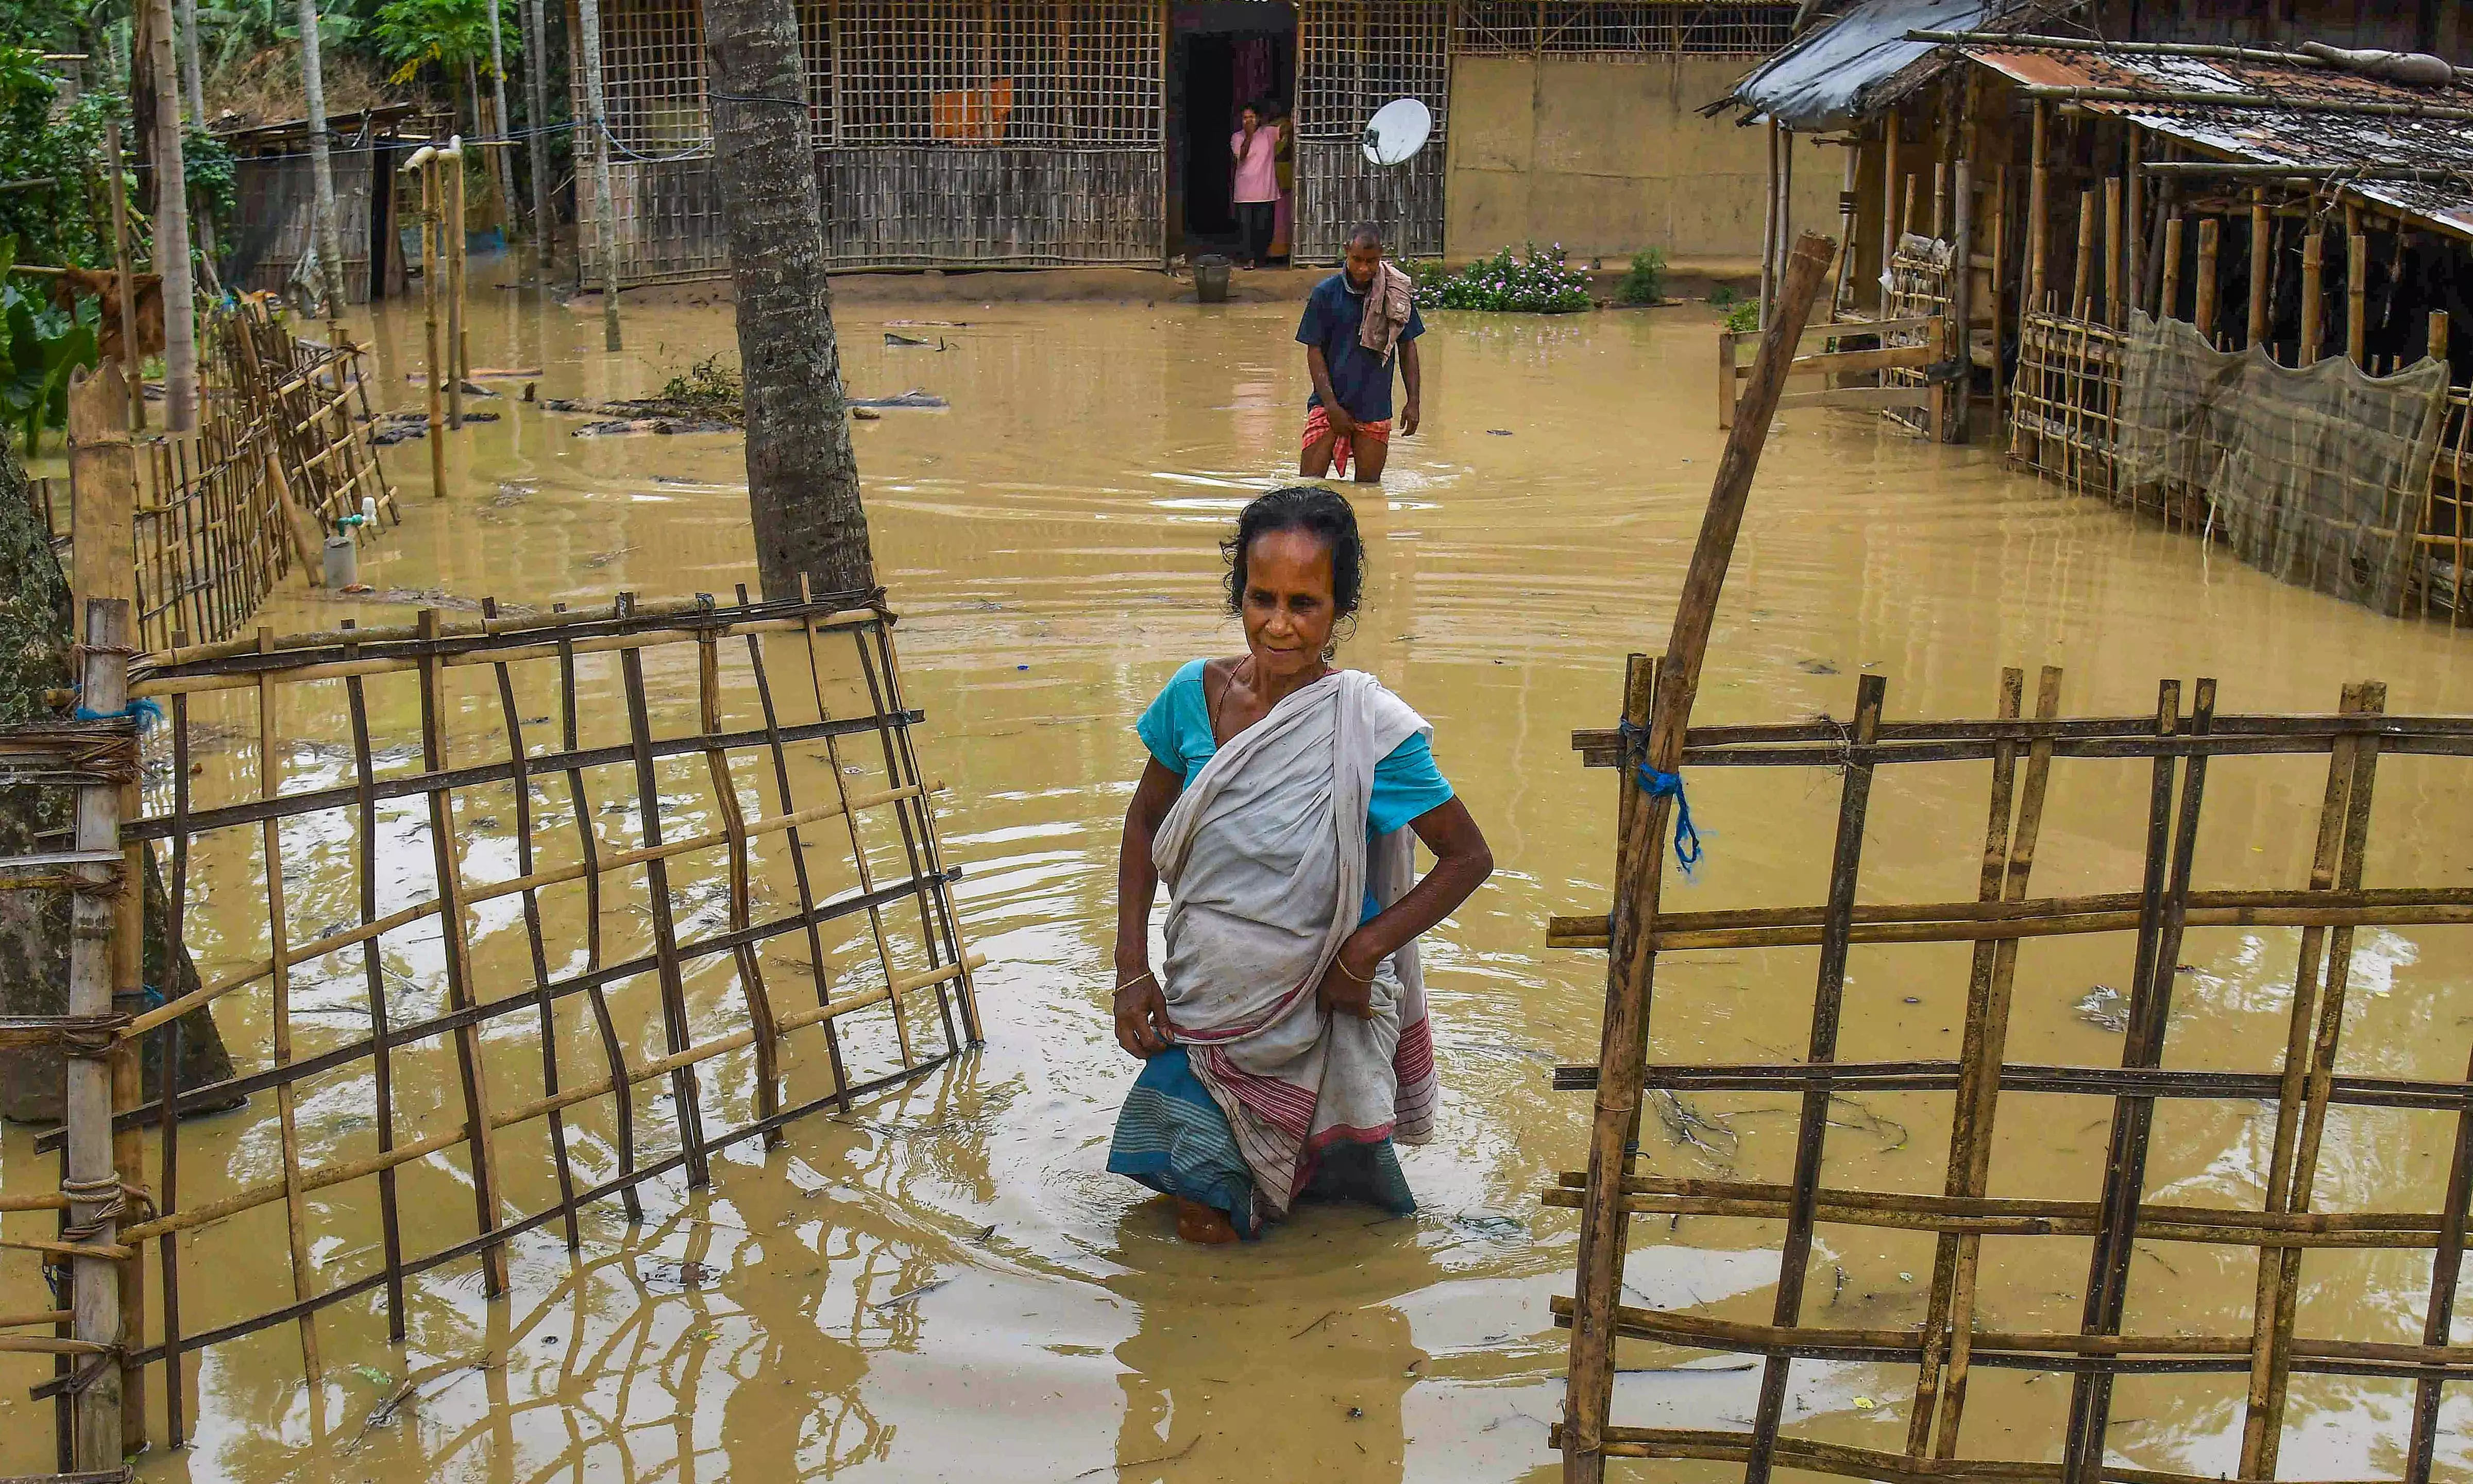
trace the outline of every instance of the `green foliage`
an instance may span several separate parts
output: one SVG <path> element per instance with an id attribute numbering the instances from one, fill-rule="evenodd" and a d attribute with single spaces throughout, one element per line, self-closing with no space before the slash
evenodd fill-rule
<path id="1" fill-rule="evenodd" d="M 1722 308 L 1736 303 L 1741 297 L 1730 285 L 1719 283 L 1713 288 L 1707 298 L 1707 302 L 1713 306 Z"/>
<path id="2" fill-rule="evenodd" d="M 436 64 L 457 87 L 467 62 L 476 65 L 485 76 L 490 72 L 492 46 L 486 0 L 391 0 L 379 9 L 370 34 L 380 58 L 396 66 L 388 81 L 399 85 L 412 80 L 425 65 Z M 513 23 L 513 6 L 501 6 L 500 41 L 504 55 L 512 59 L 520 51 L 520 37 Z"/>
<path id="3" fill-rule="evenodd" d="M 1439 274 L 1417 283 L 1417 300 L 1424 307 L 1505 312 L 1561 313 L 1592 308 L 1585 275 L 1566 264 L 1559 244 L 1549 254 L 1540 252 L 1532 241 L 1520 255 L 1506 248 L 1454 275 Z"/>
<path id="4" fill-rule="evenodd" d="M 16 186 L 0 190 L 0 237 L 15 238 L 24 260 L 50 265 L 91 266 L 109 261 L 109 220 L 101 147 L 104 125 L 111 109 L 123 106 L 118 98 L 89 91 L 56 120 L 52 116 L 58 87 L 36 52 L 0 44 L 0 186 Z"/>
<path id="5" fill-rule="evenodd" d="M 80 300 L 75 315 L 61 312 L 19 287 L 25 280 L 7 272 L 15 259 L 14 240 L 0 240 L 0 411 L 24 431 L 27 456 L 33 456 L 42 427 L 65 425 L 67 384 L 72 370 L 97 364 L 98 300 Z"/>
<path id="6" fill-rule="evenodd" d="M 236 0 L 230 4 L 202 3 L 198 8 L 201 36 L 213 39 L 203 48 L 208 72 L 220 71 L 249 56 L 280 45 L 298 44 L 297 5 L 291 0 Z M 355 47 L 361 39 L 365 22 L 345 5 L 320 2 L 318 30 L 322 47 L 330 51 Z"/>
<path id="7" fill-rule="evenodd" d="M 1616 302 L 1627 305 L 1650 305 L 1659 302 L 1663 296 L 1663 276 L 1666 267 L 1666 260 L 1661 249 L 1650 248 L 1631 257 L 1629 270 L 1615 290 Z"/>
<path id="8" fill-rule="evenodd" d="M 686 371 L 670 376 L 660 393 L 661 400 L 679 405 L 684 410 L 736 421 L 740 417 L 745 385 L 738 370 L 723 364 L 717 353 L 692 365 Z"/>
<path id="9" fill-rule="evenodd" d="M 203 209 L 210 215 L 220 233 L 228 232 L 237 206 L 236 156 L 227 143 L 199 128 L 184 130 L 182 153 L 184 179 L 194 209 Z"/>
<path id="10" fill-rule="evenodd" d="M 1756 299 L 1742 299 L 1733 303 L 1727 314 L 1725 323 L 1728 329 L 1740 333 L 1748 333 L 1760 329 L 1760 305 Z"/>

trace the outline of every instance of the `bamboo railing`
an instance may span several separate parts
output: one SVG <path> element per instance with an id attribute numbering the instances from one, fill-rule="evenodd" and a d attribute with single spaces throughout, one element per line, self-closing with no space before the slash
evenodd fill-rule
<path id="1" fill-rule="evenodd" d="M 2473 926 L 2473 886 L 2365 887 L 2377 767 L 2382 756 L 2473 757 L 2473 716 L 2388 716 L 2381 682 L 2345 685 L 2337 711 L 2320 715 L 2219 715 L 2214 681 L 2162 682 L 2151 717 L 2062 717 L 2059 670 L 2045 668 L 2028 717 L 2023 671 L 2004 671 L 1995 718 L 1958 721 L 1884 721 L 1885 681 L 1862 679 L 1851 721 L 1691 728 L 1679 766 L 1790 768 L 1837 778 L 1837 839 L 1824 903 L 1655 915 L 1643 932 L 1646 954 L 1818 946 L 1807 1054 L 1795 1062 L 1645 1065 L 1642 1089 L 1781 1093 L 1799 1103 L 1791 1175 L 1781 1181 L 1651 1174 L 1635 1141 L 1619 1183 L 1626 1213 L 1730 1216 L 1775 1223 L 1783 1265 L 1768 1323 L 1619 1304 L 1606 1337 L 1762 1357 L 1762 1401 L 1743 1430 L 1604 1425 L 1594 1442 L 1598 1455 L 1740 1462 L 1752 1482 L 1784 1469 L 1890 1481 L 1976 1479 L 2197 1484 L 2199 1474 L 2118 1466 L 2112 1391 L 2116 1376 L 2219 1373 L 2245 1377 L 2241 1478 L 2273 1479 L 2293 1376 L 2370 1376 L 2409 1385 L 2412 1401 L 2389 1430 L 2405 1484 L 2432 1479 L 2442 1385 L 2473 1380 L 2473 1347 L 2450 1342 L 2473 1185 L 2473 1067 L 2461 1079 L 2339 1071 L 2357 933 L 2366 929 Z M 2300 929 L 2281 1062 L 2255 1069 L 2167 1066 L 2168 1030 L 2188 929 L 2276 925 Z M 1989 805 L 1975 899 L 1910 904 L 1857 902 L 1875 778 L 1884 767 L 1988 761 Z M 2094 933 L 2134 936 L 2126 1037 L 2119 1066 L 2030 1065 L 2009 1058 L 2012 993 L 2022 941 Z M 2305 880 L 2292 889 L 2200 890 L 2194 866 L 2211 771 L 2299 754 L 2328 759 L 2316 817 L 2293 819 L 2293 831 L 2316 840 Z M 1957 1055 L 1841 1062 L 1848 947 L 1864 945 L 1968 944 L 1963 1036 Z M 2056 764 L 2080 771 L 2131 767 L 2145 775 L 2144 850 L 2137 888 L 2067 897 L 2029 895 Z M 1818 1231 L 1832 1226 L 1930 1233 L 1936 1250 L 1921 1324 L 1893 1329 L 1814 1322 L 1804 1314 L 1802 1279 Z M 2149 1154 L 2159 1101 L 2270 1103 L 2262 1199 L 2255 1209 L 2178 1204 L 2149 1195 Z M 2436 1210 L 2337 1207 L 2318 1166 L 2334 1109 L 2373 1108 L 2447 1120 L 2445 1194 Z M 1987 1191 L 2002 1097 L 2018 1092 L 2103 1100 L 2110 1113 L 2109 1147 L 2093 1198 L 1995 1197 Z M 1833 1109 L 1851 1093 L 1950 1093 L 1945 1174 L 1940 1190 L 1857 1188 L 1825 1178 Z M 2246 1333 L 2138 1332 L 2127 1328 L 2133 1251 L 2157 1242 L 2253 1248 L 2256 1294 Z M 1852 1447 L 1788 1433 L 1782 1382 L 1793 1357 L 1916 1368 L 1904 1448 Z M 2304 1255 L 2377 1251 L 2425 1257 L 2431 1280 L 2417 1340 L 2301 1329 Z M 1992 1458 L 1984 1426 L 1962 1435 L 1969 1374 L 1985 1367 L 2068 1376 L 2061 1459 Z M 1980 1291 L 1994 1272 L 2088 1260 L 2080 1329 L 2019 1334 L 1989 1325 Z M 1604 949 L 1614 934 L 1604 915 L 1553 920 L 1549 945 Z M 1575 732 L 1584 762 L 1629 769 L 1635 754 L 1617 730 Z M 1570 1171 L 1541 1194 L 1546 1206 L 1584 1209 L 1596 1194 L 1585 1172 Z M 2008 1245 L 1988 1260 L 1982 1238 L 2069 1238 L 2062 1250 Z M 1561 1067 L 1557 1089 L 1598 1089 L 1598 1066 Z M 2313 1327 L 2381 1317 L 2329 1304 L 2309 1316 Z M 1627 718 L 1645 712 L 1638 659 L 1623 699 Z M 1557 1323 L 1573 1324 L 1574 1304 L 1554 1299 Z M 2120 798 L 2079 787 L 2062 798 Z M 1876 1044 L 1890 1022 L 1865 1022 Z"/>
<path id="2" fill-rule="evenodd" d="M 328 1312 L 366 1295 L 399 1341 L 416 1281 L 469 1261 L 491 1298 L 506 1291 L 508 1244 L 547 1227 L 581 1253 L 585 1210 L 612 1200 L 637 1222 L 648 1182 L 708 1183 L 713 1153 L 924 1075 L 979 1038 L 979 1021 L 930 802 L 912 746 L 887 613 L 860 599 L 755 603 L 636 604 L 450 622 L 429 610 L 413 625 L 182 646 L 139 658 L 131 690 L 167 709 L 170 771 L 119 838 L 166 852 L 172 929 L 200 953 L 200 987 L 117 1025 L 121 1044 L 156 1038 L 178 1066 L 181 1016 L 211 1003 L 242 1070 L 224 1082 L 120 1108 L 114 1128 L 153 1130 L 152 1210 L 117 1233 L 161 1296 L 152 1331 L 126 1351 L 131 1369 L 165 1363 L 164 1418 L 175 1444 L 189 1434 L 191 1382 L 181 1361 L 202 1349 L 276 1327 L 297 1328 L 304 1373 L 315 1378 Z M 181 1113 L 252 1097 L 274 1145 L 263 1179 L 183 1179 Z M 288 1293 L 195 1283 L 244 1243 L 284 1251 Z M 365 1132 L 311 1123 L 304 1100 L 344 1080 L 371 1112 Z M 320 1257 L 344 1231 L 371 1237 L 359 1261 Z M 300 865 L 312 841 L 331 868 L 315 877 Z"/>

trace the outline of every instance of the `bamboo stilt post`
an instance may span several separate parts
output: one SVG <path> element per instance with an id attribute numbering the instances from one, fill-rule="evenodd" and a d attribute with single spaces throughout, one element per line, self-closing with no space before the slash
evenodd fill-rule
<path id="1" fill-rule="evenodd" d="M 71 1468 L 83 1472 L 118 1472 L 125 1455 L 125 1387 L 129 1375 L 113 1354 L 127 1340 L 122 1265 L 107 1256 L 78 1257 L 72 1262 L 71 1335 L 78 1344 L 99 1348 L 92 1381 L 72 1395 Z M 72 1199 L 63 1239 L 108 1249 L 116 1245 L 124 1182 L 137 1175 L 115 1164 L 113 1073 L 104 1058 L 73 1054 L 65 1059 L 63 1113 L 68 1135 L 62 1189 Z M 72 898 L 67 1014 L 106 1017 L 113 1010 L 112 956 L 117 930 L 114 898 L 98 891 L 80 891 Z M 82 693 L 89 709 L 117 711 L 127 705 L 127 652 L 132 637 L 132 607 L 123 599 L 94 599 L 84 604 Z M 108 851 L 118 845 L 122 794 L 114 787 L 85 787 L 77 792 L 74 845 L 79 851 Z M 117 388 L 105 385 L 88 403 L 118 402 Z M 123 883 L 122 896 L 138 896 L 136 883 Z"/>
<path id="2" fill-rule="evenodd" d="M 271 816 L 261 823 L 261 846 L 273 970 L 271 977 L 272 1062 L 278 1070 L 292 1062 L 290 982 L 284 881 L 286 871 L 278 819 Z M 302 1185 L 296 1083 L 288 1078 L 276 1087 L 293 1297 L 297 1304 L 311 1299 L 312 1269 L 305 1193 Z M 260 799 L 272 802 L 281 798 L 276 759 L 278 745 L 273 685 L 257 685 L 258 742 L 256 762 Z M 314 1387 L 323 1373 L 314 1313 L 302 1312 L 299 1322 L 306 1380 Z M 260 628 L 257 635 L 261 652 L 274 652 L 273 630 Z"/>
<path id="3" fill-rule="evenodd" d="M 444 215 L 442 249 L 446 264 L 445 293 L 447 332 L 446 341 L 447 364 L 444 370 L 448 429 L 460 431 L 463 424 L 463 387 L 467 367 L 464 316 L 466 242 L 465 206 L 466 171 L 460 136 L 438 158 L 443 177 Z"/>
<path id="4" fill-rule="evenodd" d="M 586 92 L 586 116 L 582 124 L 592 204 L 597 263 L 602 285 L 605 349 L 613 352 L 623 349 L 617 301 L 618 280 L 614 193 L 610 157 L 611 138 L 606 116 L 599 0 L 577 0 L 578 51 Z"/>
<path id="5" fill-rule="evenodd" d="M 2073 317 L 2084 319 L 2089 316 L 2089 295 L 2095 264 L 2097 211 L 2095 191 L 2088 189 L 2080 192 L 2072 294 L 2068 313 Z"/>
<path id="6" fill-rule="evenodd" d="M 1970 432 L 1973 377 L 1974 302 L 1972 162 L 1970 157 L 1973 130 L 1971 120 L 1964 128 L 1969 138 L 1968 152 L 1962 152 L 1955 166 L 1954 266 L 1951 286 L 1950 317 L 1955 337 L 1958 380 L 1950 390 L 1951 415 L 1946 435 L 1951 442 L 1965 443 Z"/>
<path id="7" fill-rule="evenodd" d="M 1776 272 L 1779 231 L 1780 193 L 1779 187 L 1781 129 L 1773 117 L 1765 122 L 1766 170 L 1765 180 L 1765 218 L 1760 288 L 1760 323 L 1765 329 L 1772 314 L 1777 282 Z"/>
<path id="8" fill-rule="evenodd" d="M 2365 233 L 2355 231 L 2348 234 L 2347 288 L 2347 357 L 2359 368 L 2367 371 L 2369 365 L 2366 344 L 2367 316 L 2366 301 L 2366 282 L 2368 271 L 2368 242 Z"/>
<path id="9" fill-rule="evenodd" d="M 402 168 L 404 173 L 418 173 L 420 199 L 417 226 L 420 234 L 423 303 L 425 397 L 426 415 L 425 437 L 428 446 L 434 498 L 444 498 L 447 491 L 444 467 L 442 367 L 438 313 L 440 265 L 436 227 L 438 188 L 434 148 L 424 147 L 415 153 Z"/>
<path id="10" fill-rule="evenodd" d="M 2184 226 L 2183 218 L 2177 212 L 2166 221 L 2165 251 L 2161 273 L 2161 289 L 2158 304 L 2158 319 L 2176 319 L 2179 303 L 2180 269 Z"/>
<path id="11" fill-rule="evenodd" d="M 2220 237 L 2221 226 L 2217 218 L 2211 216 L 2200 219 L 2198 233 L 2197 267 L 2193 323 L 2203 339 L 2213 345 L 2218 307 Z"/>
<path id="12" fill-rule="evenodd" d="M 1913 230 L 1917 206 L 1920 180 L 1918 175 L 1911 173 L 1905 178 L 1903 199 L 1897 221 L 1898 235 L 1902 238 Z"/>
<path id="13" fill-rule="evenodd" d="M 1933 175 L 1933 199 L 1930 235 L 1938 240 L 1945 241 L 1949 240 L 1949 166 L 1945 160 L 1934 164 Z"/>
<path id="14" fill-rule="evenodd" d="M 2039 98 L 2033 102 L 2032 147 L 2029 222 L 2029 275 L 2024 312 L 2041 311 L 2045 306 L 2049 231 L 2049 174 L 2048 143 L 2050 105 Z"/>
<path id="15" fill-rule="evenodd" d="M 2116 329 L 2125 325 L 2126 300 L 2124 290 L 2124 217 L 2123 182 L 2120 177 L 2106 178 L 2103 188 L 2104 219 L 2103 288 L 2105 302 L 2104 323 Z"/>
<path id="16" fill-rule="evenodd" d="M 1579 1251 L 1563 1449 L 1566 1484 L 1595 1484 L 1604 1476 L 1604 1430 L 1612 1393 L 1616 1314 L 1626 1235 L 1622 1185 L 1642 1097 L 1653 961 L 1650 933 L 1662 889 L 1661 838 L 1669 823 L 1671 800 L 1644 793 L 1622 822 L 1621 855 L 1629 870 L 1616 892 L 1610 924 L 1608 989 Z M 1799 242 L 1789 259 L 1778 314 L 1767 328 L 1719 466 L 1659 677 L 1644 763 L 1663 773 L 1676 770 L 1714 616 L 1762 450 L 1796 345 L 1826 277 L 1835 245 L 1815 233 Z"/>
<path id="17" fill-rule="evenodd" d="M 1795 134 L 1791 129 L 1783 129 L 1780 135 L 1780 167 L 1778 182 L 1778 227 L 1774 252 L 1777 265 L 1776 279 L 1782 281 L 1789 243 L 1794 240 L 1792 215 L 1793 165 Z"/>
<path id="18" fill-rule="evenodd" d="M 2427 324 L 2427 353 L 2430 358 L 2443 362 L 2448 361 L 2450 356 L 2450 314 L 2444 310 L 2433 310 L 2429 313 Z"/>
<path id="19" fill-rule="evenodd" d="M 2250 210 L 2250 280 L 2246 345 L 2260 345 L 2266 342 L 2269 332 L 2269 293 L 2273 272 L 2272 228 L 2263 189 L 2254 193 Z"/>
<path id="20" fill-rule="evenodd" d="M 1893 108 L 1884 118 L 1883 227 L 1881 259 L 1881 290 L 1880 314 L 1884 319 L 1889 315 L 1889 266 L 1896 247 L 1900 219 L 1897 207 L 1900 177 L 1897 163 L 1902 127 L 1897 113 Z"/>
<path id="21" fill-rule="evenodd" d="M 1986 276 L 1991 332 L 1991 366 L 1992 421 L 1996 430 L 2005 422 L 2006 388 L 2003 377 L 2002 338 L 2007 307 L 2005 301 L 2009 179 L 2006 165 L 1995 166 L 1989 253 L 1990 267 Z"/>
<path id="22" fill-rule="evenodd" d="M 2144 224 L 2142 189 L 2143 181 L 2141 132 L 2134 124 L 2126 130 L 2124 196 L 2124 236 L 2125 247 L 2125 288 L 2120 299 L 2127 306 L 2142 307 L 2145 303 Z"/>
<path id="23" fill-rule="evenodd" d="M 106 148 L 108 168 L 115 273 L 118 278 L 122 354 L 125 360 L 129 429 L 138 431 L 145 427 L 142 367 L 136 325 L 136 293 L 131 254 L 125 163 L 117 119 L 106 121 Z"/>
<path id="24" fill-rule="evenodd" d="M 2304 368 L 2314 365 L 2319 357 L 2322 344 L 2323 290 L 2323 233 L 2314 229 L 2305 236 L 2303 249 L 2300 347 L 2297 364 Z"/>

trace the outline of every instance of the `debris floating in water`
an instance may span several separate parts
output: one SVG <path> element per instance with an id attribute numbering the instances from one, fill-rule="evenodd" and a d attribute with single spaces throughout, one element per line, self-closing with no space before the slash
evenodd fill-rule
<path id="1" fill-rule="evenodd" d="M 2090 1024 L 2113 1033 L 2126 1033 L 2129 1021 L 2128 1000 L 2121 992 L 2109 985 L 2096 984 L 2074 1006 L 2078 1018 Z"/>

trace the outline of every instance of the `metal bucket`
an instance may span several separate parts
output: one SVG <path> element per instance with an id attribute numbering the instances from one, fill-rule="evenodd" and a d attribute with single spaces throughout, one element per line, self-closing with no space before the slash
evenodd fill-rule
<path id="1" fill-rule="evenodd" d="M 1198 302 L 1218 303 L 1227 301 L 1231 269 L 1230 259 L 1218 254 L 1208 254 L 1197 259 L 1195 267 L 1195 282 Z"/>

